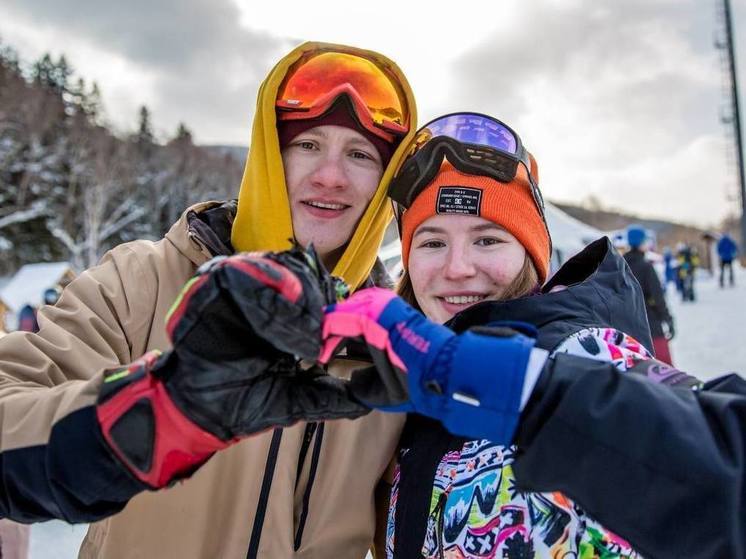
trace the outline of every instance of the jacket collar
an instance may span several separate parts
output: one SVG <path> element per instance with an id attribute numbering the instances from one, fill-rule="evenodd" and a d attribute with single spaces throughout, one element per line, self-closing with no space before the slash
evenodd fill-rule
<path id="1" fill-rule="evenodd" d="M 202 264 L 214 256 L 221 254 L 233 254 L 233 249 L 230 243 L 230 229 L 235 216 L 236 206 L 236 201 L 206 201 L 190 206 L 180 217 L 169 230 L 165 236 L 181 253 L 197 266 Z"/>

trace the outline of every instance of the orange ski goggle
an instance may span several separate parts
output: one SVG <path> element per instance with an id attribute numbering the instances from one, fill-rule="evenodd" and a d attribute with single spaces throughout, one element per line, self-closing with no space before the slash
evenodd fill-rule
<path id="1" fill-rule="evenodd" d="M 317 51 L 305 56 L 292 66 L 279 89 L 276 105 L 279 120 L 298 120 L 315 118 L 324 114 L 341 94 L 346 94 L 350 100 L 360 124 L 374 134 L 390 142 L 406 134 L 409 128 L 409 112 L 405 95 L 397 78 L 392 72 L 375 60 L 356 54 L 333 51 Z"/>

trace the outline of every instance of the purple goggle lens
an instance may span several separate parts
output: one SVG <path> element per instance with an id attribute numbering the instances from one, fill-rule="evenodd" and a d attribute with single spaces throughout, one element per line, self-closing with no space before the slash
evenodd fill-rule
<path id="1" fill-rule="evenodd" d="M 427 124 L 419 133 L 429 135 L 428 139 L 440 136 L 446 136 L 463 143 L 476 144 L 489 147 L 520 157 L 521 144 L 515 132 L 505 125 L 490 117 L 474 113 L 460 113 L 445 116 Z"/>

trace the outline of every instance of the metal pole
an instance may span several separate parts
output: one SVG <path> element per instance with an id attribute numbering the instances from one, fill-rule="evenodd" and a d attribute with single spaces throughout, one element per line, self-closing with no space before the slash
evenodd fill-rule
<path id="1" fill-rule="evenodd" d="M 731 91 L 733 114 L 737 152 L 737 162 L 742 210 L 741 215 L 741 239 L 740 250 L 742 263 L 746 264 L 746 184 L 744 176 L 743 145 L 743 140 L 741 130 L 737 76 L 733 30 L 732 23 L 730 5 L 730 0 L 723 0 L 725 26 L 731 78 Z"/>

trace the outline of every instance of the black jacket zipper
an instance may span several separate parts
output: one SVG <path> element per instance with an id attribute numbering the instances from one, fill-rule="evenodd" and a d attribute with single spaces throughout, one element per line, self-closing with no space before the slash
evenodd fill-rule
<path id="1" fill-rule="evenodd" d="M 256 559 L 263 527 L 273 476 L 276 466 L 283 430 L 282 428 L 274 429 L 266 462 L 264 475 L 253 526 L 250 539 L 249 547 L 247 553 L 247 559 Z"/>
<path id="2" fill-rule="evenodd" d="M 300 547 L 303 533 L 308 514 L 310 497 L 318 466 L 323 438 L 324 428 L 324 423 L 317 423 L 315 429 L 316 435 L 312 455 L 308 481 L 303 499 L 303 506 L 297 531 L 295 536 L 294 549 L 296 552 Z M 298 472 L 302 470 L 302 462 L 299 463 Z M 302 458 L 305 459 L 305 451 Z M 306 450 L 308 446 L 304 445 Z"/>
<path id="3" fill-rule="evenodd" d="M 296 478 L 295 487 L 297 490 L 306 456 L 314 435 L 318 426 L 314 421 L 306 425 L 304 436 L 298 460 Z"/>

